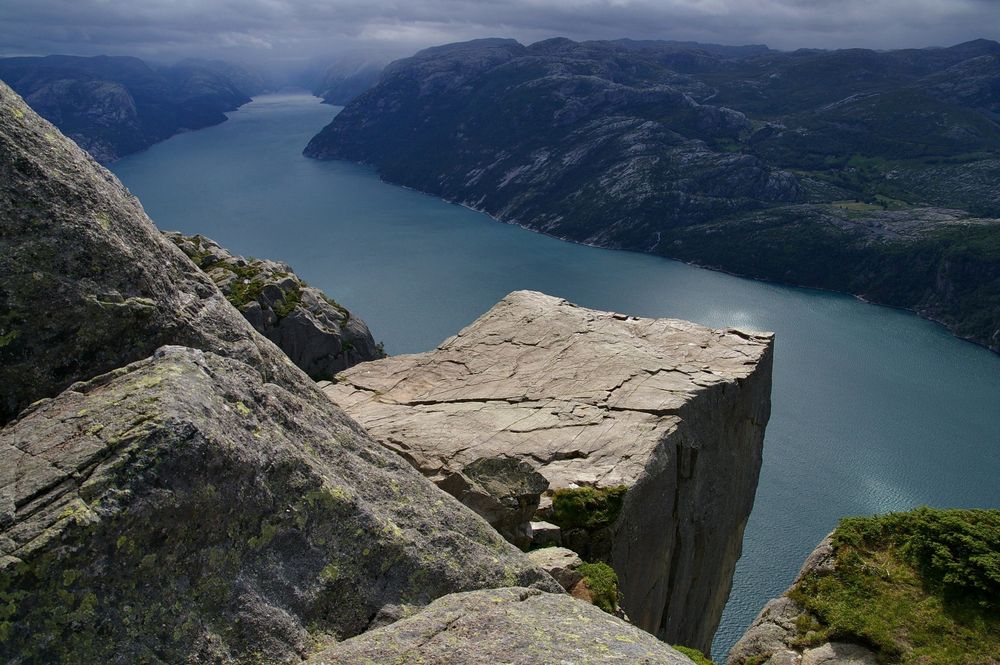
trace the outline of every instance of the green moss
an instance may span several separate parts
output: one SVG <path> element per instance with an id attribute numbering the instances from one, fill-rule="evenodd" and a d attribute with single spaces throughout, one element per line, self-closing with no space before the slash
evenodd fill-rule
<path id="1" fill-rule="evenodd" d="M 277 535 L 278 529 L 277 525 L 264 521 L 261 525 L 259 534 L 250 538 L 248 542 L 251 548 L 258 550 L 267 546 L 273 539 Z"/>
<path id="2" fill-rule="evenodd" d="M 692 660 L 697 665 L 715 665 L 715 662 L 704 656 L 702 652 L 693 648 L 681 645 L 673 645 L 674 649 L 680 652 Z"/>
<path id="3" fill-rule="evenodd" d="M 19 330 L 12 330 L 2 334 L 0 334 L 0 348 L 6 347 L 10 344 L 16 339 L 20 332 Z"/>
<path id="4" fill-rule="evenodd" d="M 351 315 L 350 311 L 345 307 L 336 301 L 325 294 L 321 293 L 321 297 L 329 304 L 336 309 L 343 315 L 345 319 L 345 323 L 350 319 Z"/>
<path id="5" fill-rule="evenodd" d="M 279 320 L 287 316 L 298 306 L 301 301 L 301 288 L 297 285 L 295 289 L 285 294 L 283 299 L 272 308 Z"/>
<path id="6" fill-rule="evenodd" d="M 331 583 L 337 581 L 340 576 L 340 569 L 338 565 L 334 563 L 329 563 L 320 571 L 320 577 L 324 582 Z"/>
<path id="7" fill-rule="evenodd" d="M 971 665 L 992 662 L 1000 647 L 1000 510 L 934 510 L 923 508 L 914 511 L 867 518 L 848 518 L 840 522 L 833 539 L 837 564 L 833 574 L 810 573 L 788 594 L 818 619 L 816 625 L 801 638 L 799 646 L 808 646 L 836 638 L 871 645 L 882 662 L 910 665 Z"/>
<path id="8" fill-rule="evenodd" d="M 237 276 L 228 289 L 227 298 L 235 307 L 239 308 L 259 298 L 266 284 L 261 277 L 261 267 L 259 262 L 251 261 L 247 265 L 241 266 L 234 263 L 226 263 L 224 267 Z"/>
<path id="9" fill-rule="evenodd" d="M 619 596 L 618 577 L 614 570 L 608 565 L 602 562 L 596 563 L 585 563 L 577 568 L 591 593 L 592 600 L 595 605 L 606 612 L 613 614 L 618 606 Z"/>
<path id="10" fill-rule="evenodd" d="M 556 490 L 553 497 L 552 514 L 551 521 L 562 528 L 585 528 L 591 530 L 601 528 L 613 524 L 619 515 L 628 488 L 624 484 L 606 488 L 583 487 L 577 488 L 564 488 Z"/>

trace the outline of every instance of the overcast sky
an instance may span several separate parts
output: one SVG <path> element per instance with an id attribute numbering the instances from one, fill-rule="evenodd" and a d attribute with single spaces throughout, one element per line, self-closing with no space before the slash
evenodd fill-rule
<path id="1" fill-rule="evenodd" d="M 425 46 L 485 36 L 512 37 L 526 43 L 553 36 L 565 36 L 576 39 L 617 38 L 698 40 L 729 44 L 765 43 L 775 48 L 863 46 L 873 48 L 944 46 L 980 37 L 1000 38 L 1000 0 L 498 0 L 488 1 L 460 0 L 0 0 L 0 51 L 3 55 L 64 53 L 75 54 L 131 54 L 154 59 L 172 59 L 193 55 L 233 59 L 290 59 L 368 48 L 401 55 Z"/>

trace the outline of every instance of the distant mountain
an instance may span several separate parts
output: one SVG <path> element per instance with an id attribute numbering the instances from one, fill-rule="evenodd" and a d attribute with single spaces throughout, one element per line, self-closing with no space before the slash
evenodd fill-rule
<path id="1" fill-rule="evenodd" d="M 526 47 L 513 40 L 489 39 L 431 48 L 387 66 L 376 86 L 350 103 L 305 149 L 307 155 L 323 159 L 347 159 L 376 165 L 384 178 L 486 211 L 501 219 L 574 241 L 653 253 L 760 278 L 850 292 L 878 302 L 909 308 L 947 324 L 955 333 L 1000 350 L 1000 100 L 1000 44 L 985 39 L 946 48 L 885 51 L 859 50 L 778 52 L 760 46 L 730 47 L 670 42 L 581 42 L 553 38 Z"/>
<path id="2" fill-rule="evenodd" d="M 309 85 L 315 95 L 321 97 L 325 103 L 336 105 L 344 105 L 373 86 L 378 80 L 384 68 L 388 63 L 388 59 L 378 57 L 358 55 L 350 55 L 337 58 L 324 68 Z"/>
<path id="3" fill-rule="evenodd" d="M 144 149 L 181 131 L 197 129 L 225 121 L 225 112 L 235 110 L 267 86 L 263 78 L 240 67 L 219 61 L 186 60 L 170 67 L 155 69 L 141 60 L 130 57 L 83 57 L 54 55 L 43 57 L 0 58 L 0 77 L 19 93 L 31 106 L 104 164 Z"/>

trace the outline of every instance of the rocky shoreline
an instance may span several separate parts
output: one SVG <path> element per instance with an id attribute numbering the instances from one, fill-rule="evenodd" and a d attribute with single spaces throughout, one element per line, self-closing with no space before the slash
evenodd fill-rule
<path id="1" fill-rule="evenodd" d="M 951 165 L 963 152 L 943 136 L 933 155 L 899 156 L 892 151 L 918 137 L 885 135 L 913 130 L 902 120 L 869 126 L 868 107 L 851 110 L 860 117 L 826 119 L 826 105 L 790 113 L 782 77 L 770 70 L 796 75 L 798 66 L 838 69 L 846 52 L 817 53 L 801 60 L 776 52 L 730 57 L 653 43 L 639 48 L 616 42 L 581 42 L 557 38 L 525 46 L 512 40 L 488 39 L 436 47 L 390 65 L 376 86 L 351 102 L 303 151 L 316 159 L 344 159 L 373 165 L 386 181 L 419 190 L 552 237 L 605 248 L 641 251 L 745 277 L 851 294 L 870 302 L 903 308 L 944 325 L 957 336 L 1000 352 L 1000 222 L 993 173 L 1000 162 L 992 157 Z M 978 62 L 1000 46 L 984 41 L 944 49 L 905 76 L 913 88 L 932 84 L 930 97 L 946 93 L 926 71 L 947 63 Z M 946 101 L 971 124 L 990 110 L 977 102 L 949 97 Z M 885 100 L 895 99 L 900 81 L 891 77 L 877 83 Z M 808 89 L 812 99 L 839 94 L 817 78 Z M 881 67 L 897 57 L 893 53 L 852 54 Z M 707 70 L 686 71 L 684 55 L 695 55 Z M 940 100 L 928 99 L 927 118 L 940 112 Z M 732 95 L 731 105 L 719 105 L 719 87 Z"/>

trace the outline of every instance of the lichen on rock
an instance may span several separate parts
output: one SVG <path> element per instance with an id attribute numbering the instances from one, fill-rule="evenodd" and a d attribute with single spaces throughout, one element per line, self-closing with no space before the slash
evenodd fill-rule
<path id="1" fill-rule="evenodd" d="M 307 656 L 315 643 L 361 634 L 385 606 L 421 606 L 448 592 L 516 584 L 560 592 L 560 587 L 477 517 L 437 489 L 402 460 L 378 446 L 317 392 L 297 395 L 265 380 L 259 372 L 239 361 L 183 347 L 164 347 L 147 359 L 72 387 L 53 399 L 42 401 L 0 432 L 0 559 L 0 603 L 4 608 L 0 660 L 19 662 L 284 662 Z"/>
<path id="2" fill-rule="evenodd" d="M 659 665 L 693 665 L 690 659 L 650 635 L 587 604 L 566 596 L 519 588 L 460 593 L 443 597 L 416 614 L 389 627 L 378 629 L 334 646 L 308 660 L 306 665 L 381 665 L 418 663 L 460 665 L 480 665 L 484 663 L 517 663 L 521 665 L 549 665 L 553 663 L 572 663 L 576 665 L 634 664 Z"/>
<path id="3" fill-rule="evenodd" d="M 237 308 L 257 331 L 272 341 L 288 355 L 293 362 L 315 380 L 331 379 L 336 373 L 360 362 L 382 358 L 385 354 L 381 345 L 376 343 L 365 322 L 318 289 L 307 285 L 287 264 L 264 259 L 249 259 L 232 254 L 213 241 L 200 235 L 186 236 L 176 232 L 166 232 L 166 236 L 213 280 L 233 306 Z"/>

